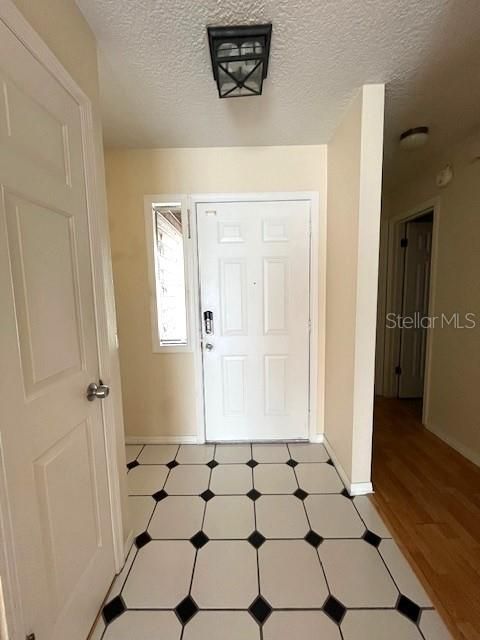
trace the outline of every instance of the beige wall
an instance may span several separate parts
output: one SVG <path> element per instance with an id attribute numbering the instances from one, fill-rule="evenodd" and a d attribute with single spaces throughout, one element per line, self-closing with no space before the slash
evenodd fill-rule
<path id="1" fill-rule="evenodd" d="M 140 437 L 196 435 L 193 354 L 160 354 L 152 352 L 147 263 L 144 217 L 144 196 L 148 194 L 180 194 L 230 192 L 254 192 L 311 190 L 324 192 L 326 162 L 324 146 L 133 150 L 113 150 L 106 153 L 107 186 L 119 335 L 125 422 L 127 436 Z"/>
<path id="2" fill-rule="evenodd" d="M 432 198 L 439 198 L 435 224 L 439 226 L 433 277 L 434 316 L 444 313 L 448 316 L 456 312 L 462 315 L 471 312 L 477 315 L 477 328 L 469 330 L 456 330 L 451 327 L 431 331 L 431 373 L 426 411 L 426 426 L 470 459 L 480 465 L 480 202 L 480 161 L 474 161 L 474 157 L 480 157 L 480 130 L 437 159 L 436 164 L 414 181 L 388 193 L 387 204 L 384 208 L 384 217 L 413 213 Z M 455 178 L 445 189 L 437 189 L 434 177 L 446 163 L 452 163 Z"/>
<path id="3" fill-rule="evenodd" d="M 384 85 L 365 85 L 353 101 L 328 146 L 326 339 L 325 436 L 349 484 L 370 483 L 376 303 L 383 133 Z"/>
<path id="4" fill-rule="evenodd" d="M 41 0 L 14 0 L 14 3 L 26 19 L 55 55 L 92 102 L 99 186 L 104 205 L 106 208 L 103 147 L 99 108 L 99 95 L 96 42 L 93 33 L 73 0 L 51 0 L 47 3 Z M 108 381 L 113 389 L 112 398 L 115 404 L 115 410 L 117 433 L 117 456 L 120 470 L 125 470 L 125 460 L 123 420 L 121 401 L 121 389 L 118 353 L 116 349 L 112 347 L 111 360 L 112 380 Z M 129 534 L 130 528 L 129 523 L 127 501 L 126 474 L 121 473 L 121 486 L 123 509 L 123 523 L 125 539 Z M 116 323 L 113 296 L 108 300 L 112 325 Z M 107 262 L 104 266 L 108 272 L 111 265 Z"/>

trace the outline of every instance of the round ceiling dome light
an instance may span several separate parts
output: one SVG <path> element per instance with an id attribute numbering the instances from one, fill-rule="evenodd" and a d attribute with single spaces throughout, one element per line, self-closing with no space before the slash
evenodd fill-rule
<path id="1" fill-rule="evenodd" d="M 422 146 L 427 142 L 429 133 L 429 128 L 426 126 L 420 126 L 418 127 L 412 128 L 405 131 L 400 135 L 400 145 L 403 149 L 410 150 L 414 150 Z"/>

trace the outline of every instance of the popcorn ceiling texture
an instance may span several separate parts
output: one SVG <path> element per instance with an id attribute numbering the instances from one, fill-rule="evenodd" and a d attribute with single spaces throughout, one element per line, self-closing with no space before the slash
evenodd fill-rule
<path id="1" fill-rule="evenodd" d="M 391 177 L 416 172 L 435 157 L 439 150 L 469 131 L 478 121 L 480 63 L 479 46 L 480 2 L 470 0 L 270 0 L 76 0 L 98 38 L 104 126 L 107 145 L 133 147 L 198 147 L 251 145 L 315 144 L 328 142 L 349 101 L 363 83 L 387 82 L 386 147 L 387 169 Z M 245 23 L 273 22 L 271 65 L 261 98 L 218 100 L 213 79 L 205 26 Z M 432 133 L 429 147 L 411 156 L 397 152 L 397 137 L 403 129 L 421 124 L 431 125 Z"/>

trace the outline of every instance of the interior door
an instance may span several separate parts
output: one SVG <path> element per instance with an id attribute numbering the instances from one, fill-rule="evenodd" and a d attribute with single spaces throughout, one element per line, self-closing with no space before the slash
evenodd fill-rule
<path id="1" fill-rule="evenodd" d="M 101 401 L 90 402 L 85 398 L 88 384 L 99 379 L 80 113 L 79 106 L 0 20 L 0 352 L 1 460 L 10 507 L 19 587 L 26 634 L 34 633 L 36 640 L 85 640 L 114 573 L 114 564 Z"/>
<path id="2" fill-rule="evenodd" d="M 423 327 L 422 323 L 428 314 L 429 285 L 432 231 L 432 221 L 419 222 L 413 221 L 406 224 L 406 240 L 404 270 L 402 314 L 404 318 L 413 317 L 414 326 L 410 328 L 402 328 L 400 339 L 400 361 L 399 398 L 419 398 L 423 397 L 426 348 L 426 335 L 427 329 Z"/>
<path id="3" fill-rule="evenodd" d="M 212 441 L 304 439 L 308 437 L 309 373 L 309 315 L 310 203 L 305 201 L 247 201 L 197 204 L 197 214 L 201 299 L 206 437 Z"/>

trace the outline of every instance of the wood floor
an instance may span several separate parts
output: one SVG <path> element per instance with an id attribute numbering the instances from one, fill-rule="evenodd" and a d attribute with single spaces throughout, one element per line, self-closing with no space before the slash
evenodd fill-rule
<path id="1" fill-rule="evenodd" d="M 452 449 L 422 426 L 418 403 L 410 401 L 381 398 L 376 401 L 374 425 L 373 478 L 375 493 L 371 498 L 384 517 L 398 542 L 411 561 L 413 566 L 454 637 L 463 640 L 480 640 L 480 469 Z"/>

